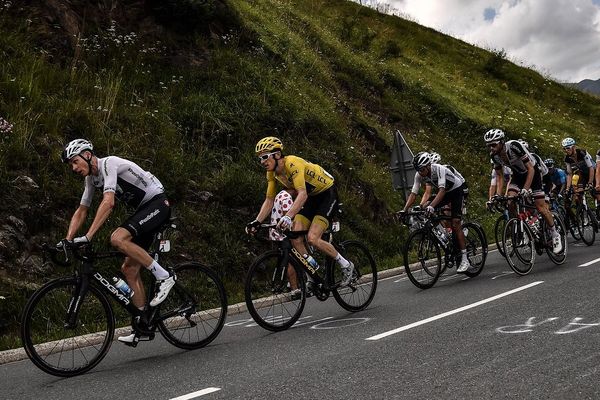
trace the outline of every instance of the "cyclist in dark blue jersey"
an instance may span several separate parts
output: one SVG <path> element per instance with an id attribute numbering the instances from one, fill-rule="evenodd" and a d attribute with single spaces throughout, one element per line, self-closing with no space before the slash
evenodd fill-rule
<path id="1" fill-rule="evenodd" d="M 563 169 L 557 168 L 553 159 L 546 159 L 544 162 L 548 169 L 548 173 L 543 177 L 543 182 L 544 192 L 548 195 L 555 195 L 562 194 L 566 186 L 567 180 L 567 174 Z"/>

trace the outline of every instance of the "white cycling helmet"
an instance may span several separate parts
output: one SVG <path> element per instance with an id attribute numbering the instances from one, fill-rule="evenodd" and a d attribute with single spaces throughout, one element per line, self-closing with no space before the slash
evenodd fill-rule
<path id="1" fill-rule="evenodd" d="M 68 143 L 64 148 L 61 156 L 62 162 L 66 163 L 74 157 L 80 154 L 84 151 L 88 150 L 93 152 L 93 146 L 91 142 L 87 140 L 83 139 L 75 139 Z"/>
<path id="2" fill-rule="evenodd" d="M 484 141 L 488 144 L 498 142 L 505 139 L 505 133 L 500 129 L 489 129 L 484 135 Z"/>
<path id="3" fill-rule="evenodd" d="M 439 153 L 435 152 L 431 152 L 430 155 L 431 159 L 431 163 L 435 163 L 438 164 L 441 160 L 441 156 Z"/>
<path id="4" fill-rule="evenodd" d="M 572 146 L 576 144 L 576 141 L 572 138 L 568 137 L 564 139 L 563 139 L 561 144 L 563 148 L 564 147 L 568 147 Z"/>
<path id="5" fill-rule="evenodd" d="M 432 163 L 431 155 L 427 152 L 418 152 L 414 157 L 412 162 L 415 169 L 415 170 L 419 171 L 422 168 Z"/>

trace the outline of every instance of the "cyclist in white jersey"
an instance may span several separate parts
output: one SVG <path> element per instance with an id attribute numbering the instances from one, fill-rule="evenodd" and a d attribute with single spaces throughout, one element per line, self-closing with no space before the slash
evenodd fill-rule
<path id="1" fill-rule="evenodd" d="M 149 270 L 156 277 L 157 283 L 155 296 L 149 303 L 150 307 L 154 307 L 164 301 L 175 282 L 176 277 L 160 266 L 146 251 L 151 244 L 155 233 L 170 217 L 170 206 L 161 183 L 156 177 L 129 160 L 113 156 L 99 158 L 94 154 L 92 142 L 82 139 L 76 139 L 66 144 L 61 157 L 63 162 L 68 163 L 74 172 L 85 177 L 85 188 L 78 208 L 72 216 L 64 242 L 82 245 L 91 242 L 95 235 L 108 218 L 115 204 L 115 197 L 136 211 L 124 223 L 111 234 L 111 245 L 126 255 L 121 269 L 129 285 L 133 291 L 132 302 L 140 310 L 139 321 L 144 322 L 146 296 L 140 273 L 142 267 Z M 75 237 L 84 223 L 96 188 L 102 189 L 103 197 L 92 222 L 84 236 Z M 120 341 L 128 344 L 140 340 L 148 340 L 146 336 L 134 333 L 128 336 L 119 337 Z"/>
<path id="2" fill-rule="evenodd" d="M 553 217 L 545 200 L 545 195 L 542 185 L 542 173 L 541 166 L 537 165 L 536 160 L 524 142 L 516 140 L 505 140 L 505 133 L 499 129 L 491 129 L 484 134 L 484 140 L 490 152 L 490 156 L 497 172 L 496 179 L 498 189 L 501 191 L 504 183 L 504 177 L 502 172 L 504 165 L 512 170 L 512 176 L 508 190 L 508 196 L 514 196 L 519 193 L 527 197 L 533 197 L 535 206 L 544 219 L 551 233 L 553 246 L 553 253 L 557 254 L 563 251 L 563 247 L 560 236 L 555 227 Z M 509 204 L 511 215 L 515 214 L 515 206 L 512 200 Z"/>
<path id="3" fill-rule="evenodd" d="M 404 207 L 402 213 L 406 212 L 412 205 L 415 201 L 422 184 L 429 184 L 438 191 L 436 195 L 426 209 L 428 214 L 433 213 L 435 209 L 443 206 L 449 204 L 451 208 L 451 222 L 452 230 L 456 238 L 458 247 L 462 252 L 461 262 L 457 270 L 458 273 L 463 273 L 467 271 L 470 266 L 466 253 L 466 246 L 464 234 L 461 228 L 461 222 L 463 205 L 465 180 L 460 173 L 455 173 L 449 168 L 443 165 L 432 163 L 430 154 L 426 152 L 420 152 L 413 157 L 413 165 L 417 172 L 415 175 L 413 187 Z"/>

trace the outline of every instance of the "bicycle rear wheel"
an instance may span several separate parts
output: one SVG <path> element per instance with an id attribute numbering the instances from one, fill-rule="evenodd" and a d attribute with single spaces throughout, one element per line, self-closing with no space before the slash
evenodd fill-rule
<path id="1" fill-rule="evenodd" d="M 474 277 L 480 274 L 484 267 L 488 251 L 487 241 L 483 229 L 477 224 L 472 222 L 468 222 L 461 225 L 464 233 L 466 228 L 465 241 L 468 259 L 471 267 L 464 273 L 469 277 Z"/>
<path id="2" fill-rule="evenodd" d="M 87 372 L 96 366 L 107 355 L 114 335 L 115 323 L 113 311 L 106 296 L 91 284 L 85 296 L 80 300 L 79 311 L 74 326 L 66 326 L 67 311 L 77 288 L 77 279 L 73 277 L 51 281 L 35 292 L 26 304 L 21 321 L 21 337 L 26 353 L 35 365 L 46 373 L 63 377 L 71 377 Z"/>
<path id="3" fill-rule="evenodd" d="M 405 271 L 411 282 L 420 289 L 427 289 L 433 286 L 439 278 L 442 268 L 442 263 L 441 252 L 438 244 L 428 229 L 419 229 L 411 234 L 407 240 L 404 252 L 404 257 Z"/>
<path id="4" fill-rule="evenodd" d="M 510 267 L 516 273 L 520 275 L 525 275 L 529 273 L 533 267 L 535 260 L 536 253 L 533 235 L 528 225 L 517 218 L 511 218 L 507 223 L 505 228 L 503 240 L 505 255 Z"/>
<path id="5" fill-rule="evenodd" d="M 224 324 L 227 312 L 227 302 L 226 293 L 222 283 L 217 274 L 210 269 L 197 263 L 188 262 L 179 264 L 174 267 L 177 278 L 176 284 L 165 301 L 160 304 L 158 329 L 168 342 L 180 348 L 187 349 L 196 349 L 206 346 L 218 336 Z"/>
<path id="6" fill-rule="evenodd" d="M 255 260 L 248 270 L 245 285 L 245 298 L 249 313 L 258 325 L 268 330 L 275 331 L 281 331 L 290 328 L 300 317 L 306 301 L 306 290 L 304 278 L 304 272 L 291 263 L 286 266 L 282 265 L 283 261 L 281 252 L 276 249 L 265 253 Z"/>
<path id="7" fill-rule="evenodd" d="M 340 286 L 336 287 L 331 291 L 334 297 L 340 306 L 349 311 L 359 311 L 365 309 L 371 302 L 374 298 L 377 286 L 377 269 L 375 261 L 366 246 L 359 242 L 352 240 L 341 242 L 337 248 L 343 257 L 354 264 L 354 276 L 351 282 L 348 286 Z M 330 270 L 332 277 L 331 282 L 339 283 L 342 278 L 341 268 L 333 261 Z"/>
<path id="8" fill-rule="evenodd" d="M 579 222 L 578 226 L 580 235 L 582 240 L 587 246 L 591 246 L 595 242 L 596 220 L 595 216 L 592 211 L 587 208 L 588 207 L 580 206 L 579 205 L 577 213 Z"/>
<path id="9" fill-rule="evenodd" d="M 557 265 L 563 264 L 565 262 L 567 254 L 567 232 L 563 222 L 561 219 L 559 214 L 553 211 L 552 213 L 554 220 L 554 225 L 556 229 L 560 236 L 562 243 L 563 247 L 563 251 L 558 254 L 554 254 L 552 250 L 552 241 L 551 234 L 547 230 L 545 221 L 543 221 L 543 227 L 546 243 L 547 243 L 546 252 L 549 257 L 551 261 Z"/>

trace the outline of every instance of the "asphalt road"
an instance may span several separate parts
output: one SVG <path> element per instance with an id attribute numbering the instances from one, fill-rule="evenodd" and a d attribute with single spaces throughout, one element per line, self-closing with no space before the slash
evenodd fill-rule
<path id="1" fill-rule="evenodd" d="M 75 378 L 63 379 L 47 375 L 26 360 L 0 366 L 1 388 L 0 399 L 206 399 L 383 399 L 494 399 L 498 398 L 557 399 L 600 399 L 600 314 L 597 297 L 600 278 L 600 251 L 598 245 L 589 248 L 570 242 L 567 264 L 559 266 L 552 265 L 545 255 L 537 258 L 533 271 L 526 277 L 516 276 L 496 251 L 490 253 L 485 269 L 479 277 L 469 279 L 450 271 L 431 289 L 423 291 L 415 288 L 403 274 L 380 281 L 376 297 L 368 309 L 358 313 L 346 313 L 332 298 L 325 302 L 309 298 L 301 320 L 290 330 L 273 334 L 255 325 L 247 314 L 230 315 L 220 336 L 206 348 L 187 352 L 173 347 L 161 338 L 140 344 L 135 350 L 114 342 L 107 357 L 90 373 Z"/>

